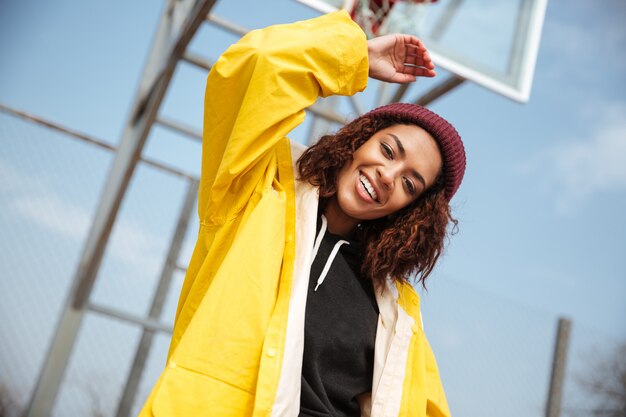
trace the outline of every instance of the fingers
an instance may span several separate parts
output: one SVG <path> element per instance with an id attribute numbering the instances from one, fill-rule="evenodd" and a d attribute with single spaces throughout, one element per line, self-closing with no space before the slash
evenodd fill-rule
<path id="1" fill-rule="evenodd" d="M 415 66 L 422 67 L 430 69 L 434 69 L 435 67 L 431 60 L 429 56 L 423 57 L 413 55 L 409 55 L 405 57 L 404 62 L 405 65 Z"/>
<path id="2" fill-rule="evenodd" d="M 415 76 L 424 77 L 432 77 L 436 76 L 436 72 L 431 68 L 426 68 L 421 66 L 417 66 L 408 64 L 405 64 L 399 73 Z"/>
<path id="3" fill-rule="evenodd" d="M 435 72 L 431 70 L 425 69 L 423 68 L 409 67 L 410 69 L 406 73 L 396 72 L 388 81 L 402 84 L 416 81 L 417 77 L 431 77 L 435 76 Z"/>
<path id="4" fill-rule="evenodd" d="M 421 66 L 432 69 L 434 68 L 434 65 L 427 50 L 423 44 L 418 39 L 419 45 L 406 45 L 405 54 L 405 61 L 410 64 Z"/>
<path id="5" fill-rule="evenodd" d="M 434 77 L 436 74 L 434 70 L 435 67 L 426 48 L 419 39 L 406 35 L 407 37 L 412 38 L 414 43 L 408 44 L 405 45 L 405 54 L 403 66 L 397 69 L 399 72 L 413 76 L 430 77 Z"/>
<path id="6" fill-rule="evenodd" d="M 392 34 L 394 35 L 385 35 L 368 41 L 369 71 L 370 77 L 383 81 L 399 83 L 406 83 L 415 81 L 417 77 L 433 77 L 436 75 L 434 69 L 435 67 L 425 46 L 416 36 L 408 35 Z"/>
<path id="7" fill-rule="evenodd" d="M 420 47 L 426 49 L 420 39 L 413 35 L 403 34 L 399 35 L 402 37 L 403 42 L 407 45 L 412 45 L 418 47 Z"/>
<path id="8" fill-rule="evenodd" d="M 428 50 L 424 44 L 421 40 L 413 36 L 407 35 L 403 35 L 404 44 L 405 48 L 407 54 L 421 55 L 428 54 Z"/>

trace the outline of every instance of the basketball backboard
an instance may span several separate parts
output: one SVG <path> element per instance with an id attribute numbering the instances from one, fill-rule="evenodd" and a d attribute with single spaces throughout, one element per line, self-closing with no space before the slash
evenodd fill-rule
<path id="1" fill-rule="evenodd" d="M 355 7 L 375 8 L 377 4 L 392 5 L 376 33 L 409 33 L 420 37 L 429 49 L 435 65 L 519 102 L 526 102 L 529 98 L 545 12 L 548 0 L 474 0 L 470 1 L 456 0 L 415 0 L 411 1 L 393 0 L 296 0 L 325 14 L 343 7 L 355 14 Z"/>

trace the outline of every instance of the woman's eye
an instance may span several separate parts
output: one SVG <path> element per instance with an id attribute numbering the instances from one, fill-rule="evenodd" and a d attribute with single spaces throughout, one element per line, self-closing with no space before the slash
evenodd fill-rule
<path id="1" fill-rule="evenodd" d="M 393 159 L 393 151 L 389 145 L 385 143 L 382 143 L 381 146 L 387 158 L 392 159 Z"/>
<path id="2" fill-rule="evenodd" d="M 404 178 L 404 181 L 408 191 L 411 195 L 415 194 L 415 187 L 413 183 L 407 178 Z"/>

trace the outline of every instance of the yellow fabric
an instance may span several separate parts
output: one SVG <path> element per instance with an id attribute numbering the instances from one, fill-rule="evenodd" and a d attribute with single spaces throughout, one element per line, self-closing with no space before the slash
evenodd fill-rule
<path id="1" fill-rule="evenodd" d="M 308 21 L 272 27 L 249 33 L 222 55 L 209 74 L 205 98 L 202 169 L 198 211 L 201 224 L 197 242 L 181 292 L 167 366 L 140 415 L 145 416 L 264 416 L 270 413 L 274 400 L 281 365 L 293 265 L 295 228 L 294 184 L 289 141 L 285 136 L 305 119 L 303 109 L 314 103 L 320 95 L 353 94 L 365 88 L 367 81 L 367 60 L 365 36 L 343 11 Z"/>
<path id="2" fill-rule="evenodd" d="M 294 181 L 290 144 L 286 135 L 304 120 L 304 109 L 321 97 L 334 94 L 351 95 L 366 88 L 368 67 L 365 35 L 345 12 L 337 12 L 315 19 L 253 31 L 227 50 L 215 64 L 208 77 L 205 98 L 202 168 L 198 205 L 200 224 L 198 239 L 181 292 L 167 365 L 140 413 L 140 417 L 157 416 L 270 416 L 275 400 L 283 359 L 296 240 Z M 420 327 L 412 336 L 402 399 L 402 415 L 419 416 L 439 417 L 449 415 L 433 356 Z M 408 285 L 399 285 L 399 305 L 419 322 L 419 303 L 415 291 Z"/>
<path id="3" fill-rule="evenodd" d="M 403 391 L 402 401 L 399 416 L 440 417 L 449 417 L 450 413 L 434 355 L 422 328 L 421 323 L 420 302 L 419 297 L 413 288 L 408 283 L 397 283 L 399 295 L 398 305 L 416 320 L 412 330 L 414 334 L 410 341 Z"/>

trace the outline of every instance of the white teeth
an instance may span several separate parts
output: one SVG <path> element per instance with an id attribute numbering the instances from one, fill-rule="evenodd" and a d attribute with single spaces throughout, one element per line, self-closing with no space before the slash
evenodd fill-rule
<path id="1" fill-rule="evenodd" d="M 376 201 L 377 201 L 378 197 L 372 185 L 369 181 L 365 176 L 361 174 L 360 176 L 360 180 L 362 184 L 370 196 Z"/>

